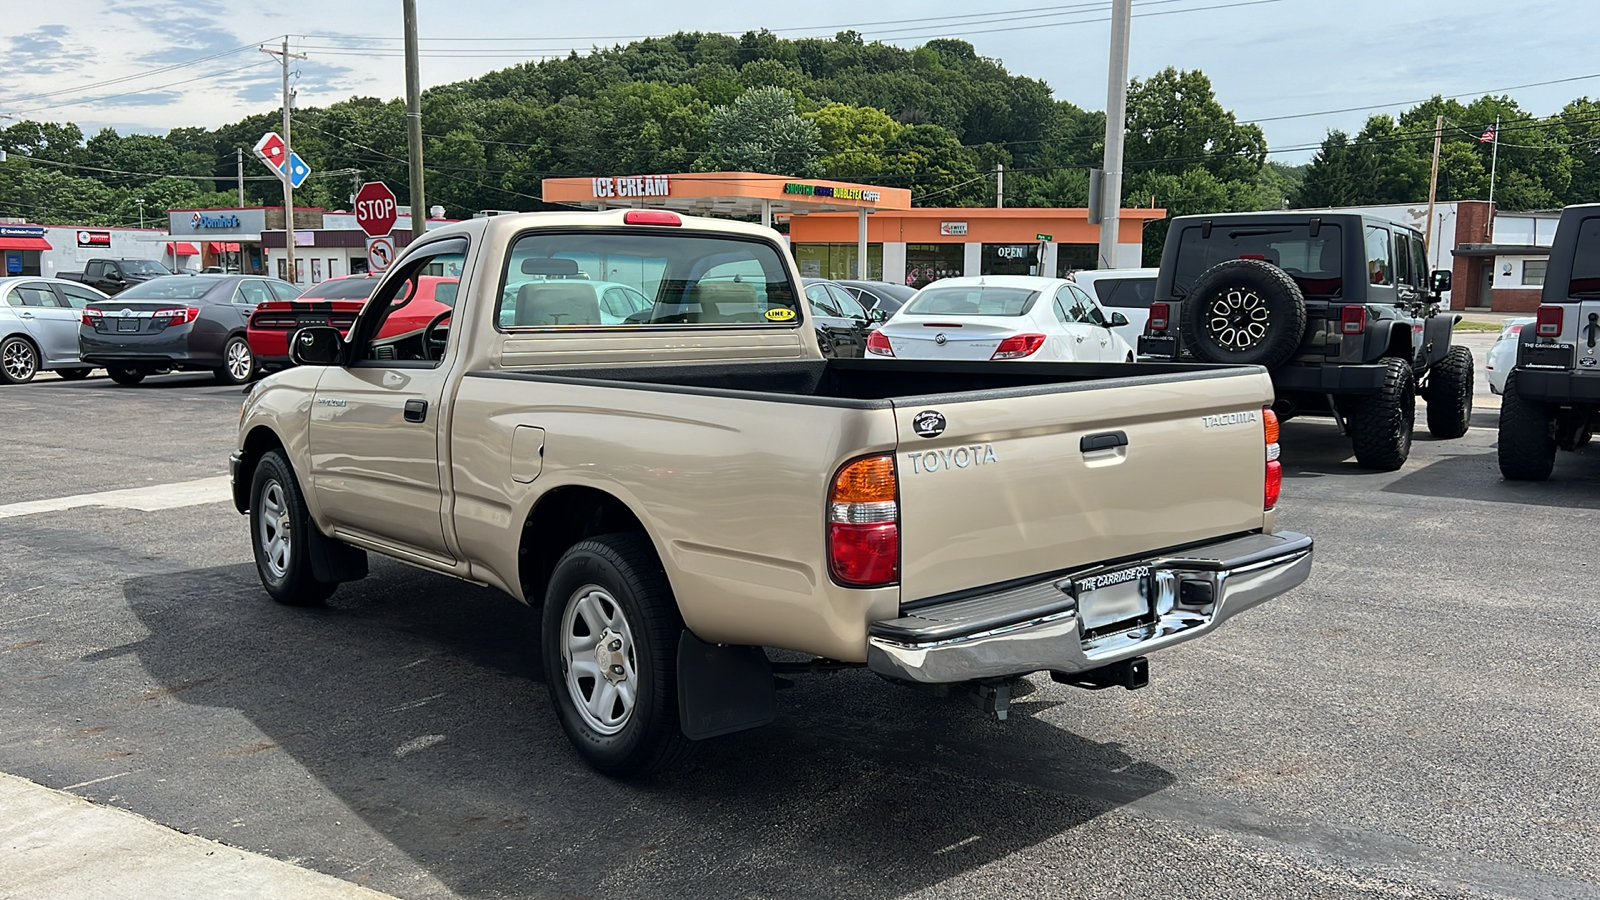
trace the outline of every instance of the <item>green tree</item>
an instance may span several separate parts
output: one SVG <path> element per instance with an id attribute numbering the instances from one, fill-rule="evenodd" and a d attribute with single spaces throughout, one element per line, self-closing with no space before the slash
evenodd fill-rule
<path id="1" fill-rule="evenodd" d="M 884 151 L 904 127 L 880 109 L 831 102 L 805 117 L 817 125 L 823 155 L 819 161 L 819 174 L 839 178 L 866 178 L 878 175 L 884 170 Z"/>
<path id="2" fill-rule="evenodd" d="M 711 114 L 708 126 L 709 151 L 708 162 L 715 169 L 809 176 L 813 174 L 822 151 L 820 131 L 816 123 L 797 115 L 794 97 L 782 88 L 765 87 L 750 89 L 731 105 L 715 109 Z"/>

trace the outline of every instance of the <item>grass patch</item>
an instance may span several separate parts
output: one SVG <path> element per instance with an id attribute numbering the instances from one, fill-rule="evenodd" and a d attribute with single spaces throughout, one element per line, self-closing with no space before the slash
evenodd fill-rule
<path id="1" fill-rule="evenodd" d="M 1499 333 L 1502 329 L 1502 325 L 1497 323 L 1472 321 L 1461 321 L 1454 324 L 1454 330 L 1459 332 Z"/>

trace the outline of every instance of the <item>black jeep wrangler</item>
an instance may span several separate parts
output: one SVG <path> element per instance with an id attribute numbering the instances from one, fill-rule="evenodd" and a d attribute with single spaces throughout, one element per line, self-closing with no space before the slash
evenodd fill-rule
<path id="1" fill-rule="evenodd" d="M 1551 475 L 1557 448 L 1572 451 L 1589 443 L 1600 420 L 1600 291 L 1600 203 L 1565 208 L 1554 239 L 1535 325 L 1520 330 L 1517 363 L 1507 380 L 1499 421 L 1499 465 L 1505 479 L 1543 481 Z"/>
<path id="2" fill-rule="evenodd" d="M 1145 335 L 1140 339 L 1139 354 L 1150 358 L 1261 365 L 1270 371 L 1280 420 L 1299 415 L 1330 415 L 1351 438 L 1357 463 L 1369 469 L 1398 470 L 1409 456 L 1417 395 L 1427 402 L 1427 427 L 1435 438 L 1459 438 L 1469 429 L 1475 368 L 1470 350 L 1450 343 L 1456 316 L 1439 313 L 1439 294 L 1449 288 L 1450 272 L 1428 272 L 1422 235 L 1408 226 L 1360 214 L 1299 212 L 1206 214 L 1175 218 L 1171 223 Z"/>

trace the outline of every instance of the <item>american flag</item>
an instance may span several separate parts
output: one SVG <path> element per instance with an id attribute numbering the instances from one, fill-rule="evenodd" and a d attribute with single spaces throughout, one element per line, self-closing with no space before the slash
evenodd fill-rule
<path id="1" fill-rule="evenodd" d="M 1480 142 L 1493 142 L 1496 138 L 1496 132 L 1495 128 L 1492 124 L 1486 130 L 1480 138 Z"/>

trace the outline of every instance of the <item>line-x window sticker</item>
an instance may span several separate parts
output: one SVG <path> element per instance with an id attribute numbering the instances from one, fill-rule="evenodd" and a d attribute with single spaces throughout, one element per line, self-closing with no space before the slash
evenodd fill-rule
<path id="1" fill-rule="evenodd" d="M 1202 421 L 1206 428 L 1255 423 L 1259 421 L 1259 412 L 1254 410 L 1202 416 Z"/>
<path id="2" fill-rule="evenodd" d="M 908 452 L 906 456 L 911 465 L 912 474 L 930 473 L 952 469 L 961 469 L 998 462 L 997 455 L 992 444 L 983 444 L 920 452 Z"/>

